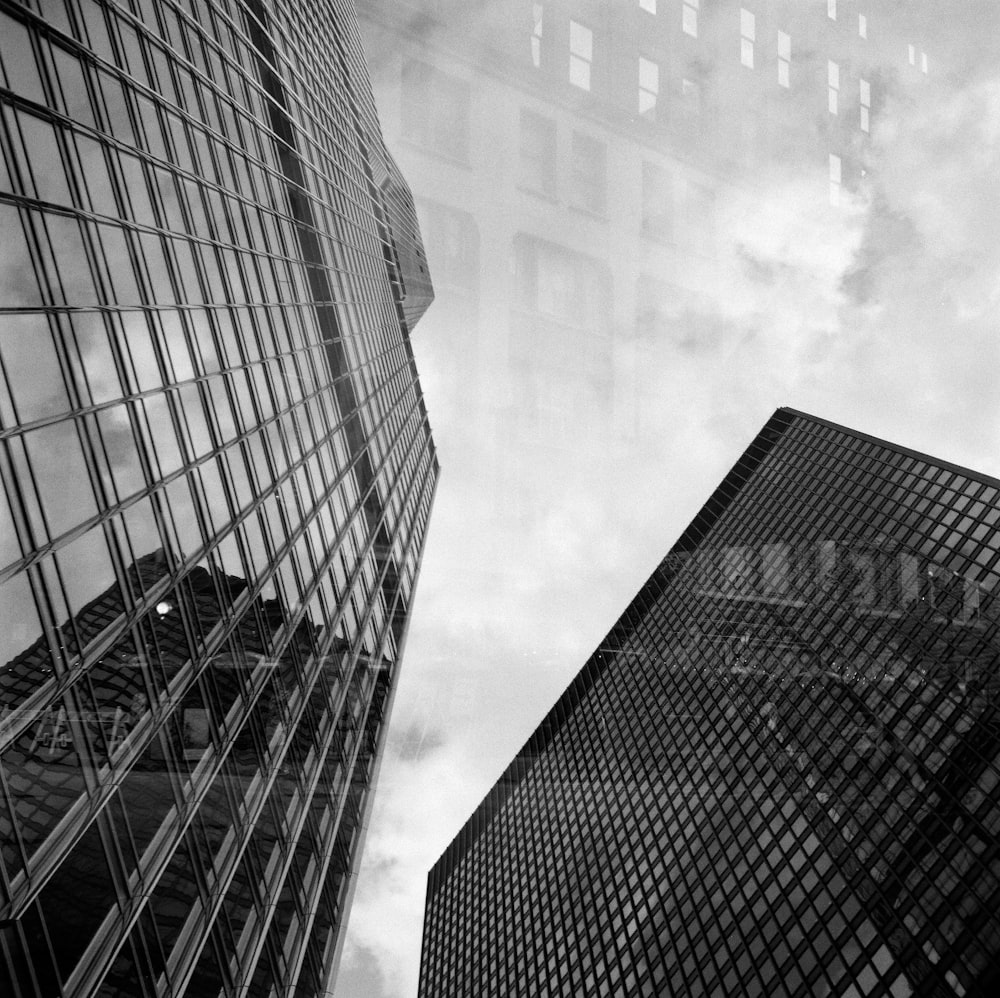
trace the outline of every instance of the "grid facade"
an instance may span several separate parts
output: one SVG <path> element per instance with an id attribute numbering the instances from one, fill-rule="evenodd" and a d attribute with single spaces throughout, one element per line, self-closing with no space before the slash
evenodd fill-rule
<path id="1" fill-rule="evenodd" d="M 997 703 L 1000 650 L 1000 483 L 790 410 L 779 410 L 759 434 L 430 873 L 419 993 L 430 998 L 474 995 L 965 995 L 995 993 L 1000 976 L 1000 714 Z"/>
<path id="2" fill-rule="evenodd" d="M 322 994 L 338 957 L 351 881 L 402 648 L 438 467 L 408 337 L 433 296 L 409 190 L 382 142 L 351 2 L 277 0 L 40 0 L 0 4 L 0 818 L 0 994 L 17 997 Z"/>

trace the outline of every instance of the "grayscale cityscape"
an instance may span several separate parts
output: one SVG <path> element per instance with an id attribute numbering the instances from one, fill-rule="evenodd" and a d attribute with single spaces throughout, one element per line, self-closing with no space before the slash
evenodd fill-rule
<path id="1" fill-rule="evenodd" d="M 976 998 L 1000 991 L 1000 6 L 987 0 L 0 0 L 0 998 L 730 998 Z"/>

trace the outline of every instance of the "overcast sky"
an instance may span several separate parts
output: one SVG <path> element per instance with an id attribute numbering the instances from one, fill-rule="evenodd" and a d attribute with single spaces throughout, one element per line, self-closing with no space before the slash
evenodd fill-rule
<path id="1" fill-rule="evenodd" d="M 645 353 L 640 439 L 582 435 L 569 451 L 539 441 L 516 468 L 499 457 L 505 446 L 502 418 L 471 412 L 458 330 L 437 319 L 440 297 L 412 338 L 442 468 L 392 721 L 335 998 L 415 998 L 427 872 L 662 557 L 776 406 L 788 405 L 1000 478 L 997 327 L 1000 310 L 1000 14 L 994 2 L 943 2 L 929 55 L 929 78 L 916 100 L 906 86 L 886 84 L 885 105 L 872 121 L 873 179 L 833 220 L 811 191 L 793 149 L 761 191 L 758 211 L 720 194 L 717 278 L 701 289 L 700 305 L 686 317 L 691 333 L 653 344 Z M 518 518 L 497 516 L 497 506 L 527 489 L 531 507 Z M 482 316 L 480 338 L 490 337 L 490 317 Z M 509 265 L 483 256 L 482 268 Z M 397 154 L 408 177 L 406 149 Z"/>

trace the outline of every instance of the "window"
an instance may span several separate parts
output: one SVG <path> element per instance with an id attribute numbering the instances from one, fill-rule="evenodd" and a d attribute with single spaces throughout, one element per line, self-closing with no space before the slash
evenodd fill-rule
<path id="1" fill-rule="evenodd" d="M 828 61 L 828 108 L 830 113 L 836 115 L 839 109 L 839 88 L 840 84 L 839 65 L 832 61 Z"/>
<path id="2" fill-rule="evenodd" d="M 468 83 L 445 74 L 423 63 L 411 62 L 404 66 L 402 77 L 402 130 L 405 138 L 435 152 L 457 160 L 467 161 L 469 148 L 470 112 L 470 88 Z"/>
<path id="3" fill-rule="evenodd" d="M 683 244 L 698 253 L 713 254 L 715 249 L 715 192 L 705 185 L 687 178 L 679 178 L 680 210 Z"/>
<path id="4" fill-rule="evenodd" d="M 860 124 L 861 130 L 867 133 L 870 131 L 870 116 L 871 94 L 870 85 L 868 81 L 862 78 L 859 82 L 860 118 Z"/>
<path id="5" fill-rule="evenodd" d="M 908 46 L 908 60 L 910 65 L 915 65 L 915 49 L 914 45 L 910 44 Z"/>
<path id="6" fill-rule="evenodd" d="M 478 286 L 479 268 L 479 233 L 474 220 L 470 215 L 430 200 L 421 199 L 417 205 L 424 237 L 432 263 L 432 270 L 436 284 L 472 290 Z"/>
<path id="7" fill-rule="evenodd" d="M 921 52 L 921 69 L 924 74 L 928 74 L 928 57 L 926 52 Z"/>
<path id="8" fill-rule="evenodd" d="M 682 11 L 682 30 L 687 34 L 693 37 L 698 37 L 698 16 L 699 0 L 684 0 Z"/>
<path id="9" fill-rule="evenodd" d="M 595 328 L 607 320 L 610 299 L 609 276 L 604 266 L 589 258 L 552 243 L 518 232 L 513 241 L 515 284 L 518 307 L 582 328 Z"/>
<path id="10" fill-rule="evenodd" d="M 786 32 L 778 31 L 778 84 L 785 88 L 790 88 L 790 62 L 791 56 L 790 37 Z"/>
<path id="11" fill-rule="evenodd" d="M 591 68 L 593 52 L 593 34 L 591 30 L 575 21 L 570 20 L 570 52 L 569 79 L 571 84 L 587 91 L 591 90 Z"/>
<path id="12" fill-rule="evenodd" d="M 741 62 L 743 66 L 753 69 L 754 65 L 755 16 L 755 15 L 744 8 L 740 9 L 741 39 Z"/>
<path id="13" fill-rule="evenodd" d="M 858 31 L 861 38 L 867 39 L 867 19 L 865 15 L 859 13 L 858 24 Z"/>
<path id="14" fill-rule="evenodd" d="M 540 67 L 541 59 L 541 49 L 543 33 L 543 5 L 537 3 L 533 5 L 533 24 L 531 40 L 531 52 L 532 62 L 535 68 Z"/>
<path id="15" fill-rule="evenodd" d="M 556 190 L 556 129 L 554 121 L 523 108 L 520 114 L 520 157 L 519 182 L 524 188 L 553 197 Z"/>
<path id="16" fill-rule="evenodd" d="M 835 206 L 839 204 L 840 199 L 841 177 L 841 158 L 834 154 L 829 154 L 829 198 L 830 204 Z"/>
<path id="17" fill-rule="evenodd" d="M 607 169 L 605 144 L 591 137 L 575 131 L 572 138 L 572 169 L 573 201 L 577 206 L 597 214 L 604 214 L 606 207 Z"/>
<path id="18" fill-rule="evenodd" d="M 657 5 L 656 0 L 639 0 L 639 4 L 641 8 L 653 14 L 657 14 Z"/>
<path id="19" fill-rule="evenodd" d="M 673 176 L 669 170 L 656 164 L 645 162 L 642 168 L 642 233 L 660 240 L 670 241 L 673 236 Z"/>
<path id="20" fill-rule="evenodd" d="M 640 56 L 638 62 L 638 76 L 639 80 L 638 101 L 638 108 L 640 115 L 651 119 L 655 117 L 657 100 L 659 92 L 659 67 L 657 63 L 644 57 Z"/>
<path id="21" fill-rule="evenodd" d="M 683 103 L 683 107 L 686 113 L 693 116 L 699 115 L 701 111 L 701 87 L 694 81 L 685 78 L 682 80 L 681 91 Z"/>
<path id="22" fill-rule="evenodd" d="M 828 13 L 828 17 L 833 20 L 837 20 L 837 0 L 827 0 Z"/>

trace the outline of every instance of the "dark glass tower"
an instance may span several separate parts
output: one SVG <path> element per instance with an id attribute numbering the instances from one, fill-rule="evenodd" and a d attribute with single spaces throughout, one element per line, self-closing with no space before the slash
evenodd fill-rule
<path id="1" fill-rule="evenodd" d="M 0 914 L 0 993 L 3 997 L 322 994 L 334 965 L 405 633 L 438 468 L 408 337 L 432 296 L 409 191 L 382 143 L 351 4 L 340 0 L 38 1 L 0 6 Z"/>
<path id="2" fill-rule="evenodd" d="M 430 873 L 420 993 L 428 998 L 475 995 L 959 996 L 997 993 L 1000 978 L 1000 712 L 998 708 L 1000 531 L 999 482 L 784 408 L 774 414 Z"/>

